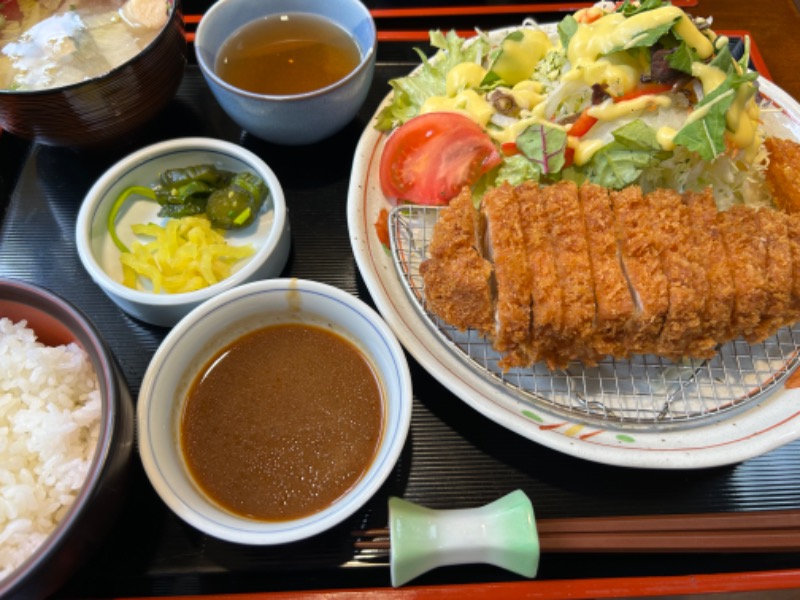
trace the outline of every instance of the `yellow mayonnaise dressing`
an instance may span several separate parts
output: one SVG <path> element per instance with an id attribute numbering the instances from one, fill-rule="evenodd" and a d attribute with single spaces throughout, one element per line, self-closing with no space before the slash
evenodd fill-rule
<path id="1" fill-rule="evenodd" d="M 751 86 L 742 85 L 737 91 L 736 97 L 726 113 L 726 125 L 728 130 L 727 135 L 730 142 L 735 146 L 744 150 L 748 160 L 753 160 L 761 144 L 762 140 L 758 130 L 759 113 L 760 111 L 754 97 L 755 91 Z"/>
<path id="2" fill-rule="evenodd" d="M 666 126 L 659 127 L 656 132 L 656 137 L 657 141 L 663 150 L 670 151 L 674 150 L 675 146 L 674 139 L 678 132 L 678 131 L 673 128 Z"/>
<path id="3" fill-rule="evenodd" d="M 696 27 L 680 8 L 672 6 L 666 6 L 657 9 L 637 14 L 627 18 L 621 13 L 611 13 L 591 23 L 581 24 L 570 41 L 567 51 L 567 56 L 573 65 L 592 61 L 615 50 L 633 47 L 649 30 L 670 23 L 675 23 L 675 32 L 691 47 L 696 51 L 701 59 L 707 58 L 713 54 L 713 44 Z"/>
<path id="4" fill-rule="evenodd" d="M 761 144 L 761 139 L 758 132 L 759 108 L 754 98 L 755 88 L 748 85 L 743 85 L 735 92 L 736 96 L 726 112 L 726 118 L 727 138 L 731 144 L 744 150 L 748 159 L 754 156 Z M 726 74 L 721 70 L 713 66 L 695 62 L 692 66 L 692 74 L 700 80 L 705 95 L 710 94 L 726 80 Z M 687 125 L 705 116 L 714 103 L 712 102 L 694 111 L 687 119 L 684 125 Z M 720 101 L 729 95 L 723 94 L 716 101 Z M 730 94 L 735 93 L 731 89 Z"/>
<path id="5" fill-rule="evenodd" d="M 566 132 L 566 127 L 554 123 L 538 115 L 532 115 L 525 117 L 506 127 L 498 130 L 490 129 L 486 131 L 494 140 L 501 144 L 509 142 L 514 142 L 517 138 L 523 132 L 529 127 L 535 125 L 543 125 L 554 128 L 560 129 Z"/>
<path id="6" fill-rule="evenodd" d="M 524 80 L 514 86 L 509 93 L 513 98 L 518 107 L 523 110 L 530 110 L 543 101 L 546 97 L 542 94 L 543 86 L 541 83 L 530 80 Z"/>
<path id="7" fill-rule="evenodd" d="M 630 119 L 635 118 L 645 111 L 660 107 L 669 107 L 673 101 L 667 96 L 651 94 L 615 103 L 609 99 L 598 105 L 591 106 L 586 113 L 600 121 L 612 121 L 623 118 Z M 568 145 L 575 150 L 574 157 L 574 163 L 579 166 L 587 163 L 598 150 L 608 143 L 608 139 L 598 139 L 589 137 L 581 139 L 571 136 L 568 139 Z M 664 142 L 658 141 L 664 148 Z"/>
<path id="8" fill-rule="evenodd" d="M 692 75 L 700 81 L 703 88 L 703 92 L 707 95 L 722 84 L 726 78 L 726 73 L 716 67 L 698 62 L 692 63 Z"/>
<path id="9" fill-rule="evenodd" d="M 552 46 L 552 43 L 546 33 L 540 30 L 521 29 L 522 39 L 518 41 L 514 39 L 507 39 L 503 42 L 501 51 L 492 67 L 492 71 L 500 77 L 506 85 L 512 86 L 530 77 L 538 64 Z"/>
<path id="10" fill-rule="evenodd" d="M 673 6 L 666 6 L 626 18 L 622 13 L 610 13 L 590 23 L 581 23 L 568 44 L 567 57 L 573 69 L 566 78 L 582 79 L 587 85 L 604 84 L 611 95 L 621 95 L 633 89 L 640 80 L 644 66 L 629 54 L 615 51 L 633 47 L 650 29 L 675 22 L 675 32 L 704 59 L 713 54 L 713 46 L 710 40 L 703 35 L 681 9 Z"/>
<path id="11" fill-rule="evenodd" d="M 580 139 L 572 136 L 568 138 L 568 146 L 574 149 L 574 163 L 579 166 L 587 163 L 595 153 L 608 143 L 608 140 L 596 139 Z"/>
<path id="12" fill-rule="evenodd" d="M 667 107 L 671 105 L 672 101 L 670 97 L 658 94 L 649 94 L 628 100 L 616 102 L 609 99 L 597 105 L 592 106 L 586 111 L 589 115 L 601 121 L 610 121 L 625 117 L 629 117 L 640 114 L 646 110 L 662 107 Z"/>
<path id="13" fill-rule="evenodd" d="M 479 87 L 481 82 L 486 74 L 486 70 L 479 64 L 472 62 L 464 62 L 458 64 L 449 71 L 446 76 L 446 93 L 448 97 L 454 97 L 460 92 L 466 89 L 474 89 Z"/>
<path id="14" fill-rule="evenodd" d="M 620 96 L 634 89 L 639 82 L 644 71 L 644 65 L 626 52 L 619 52 L 584 62 L 577 65 L 563 76 L 563 81 L 577 80 L 582 81 L 588 86 L 599 84 L 604 86 L 608 93 L 614 96 Z"/>
<path id="15" fill-rule="evenodd" d="M 433 96 L 427 99 L 420 108 L 419 114 L 424 114 L 432 112 L 454 112 L 462 114 L 473 120 L 482 127 L 485 128 L 494 112 L 492 105 L 482 96 L 472 89 L 467 89 L 460 92 L 451 98 L 443 96 Z"/>

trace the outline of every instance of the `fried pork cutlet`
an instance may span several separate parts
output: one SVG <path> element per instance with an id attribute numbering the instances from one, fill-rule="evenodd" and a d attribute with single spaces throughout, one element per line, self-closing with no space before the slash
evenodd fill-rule
<path id="1" fill-rule="evenodd" d="M 426 308 L 451 325 L 462 330 L 473 328 L 485 335 L 493 334 L 495 326 L 491 280 L 493 271 L 492 264 L 483 257 L 478 249 L 478 215 L 473 206 L 470 190 L 466 188 L 451 201 L 448 209 L 441 212 L 428 250 L 430 258 L 420 265 L 420 272 L 423 278 L 425 288 Z"/>
<path id="2" fill-rule="evenodd" d="M 756 340 L 760 332 L 758 328 L 766 306 L 767 297 L 766 288 L 766 247 L 762 236 L 759 231 L 757 218 L 754 210 L 741 205 L 737 205 L 718 213 L 718 220 L 729 262 L 733 269 L 733 279 L 736 292 L 730 326 L 735 337 L 741 336 L 748 341 Z"/>
<path id="3" fill-rule="evenodd" d="M 787 312 L 786 325 L 800 321 L 800 219 L 792 218 L 786 219 L 787 233 L 792 259 L 792 284 L 790 290 L 789 304 L 787 308 Z"/>
<path id="4" fill-rule="evenodd" d="M 530 264 L 527 257 L 518 201 L 511 185 L 507 183 L 486 192 L 481 202 L 482 228 L 485 232 L 485 256 L 494 264 L 495 294 L 495 315 L 496 327 L 493 339 L 494 348 L 504 355 L 499 366 L 504 368 L 528 365 L 527 352 L 531 328 L 531 283 Z"/>
<path id="5" fill-rule="evenodd" d="M 710 188 L 702 193 L 688 192 L 683 195 L 682 199 L 687 208 L 687 216 L 692 225 L 689 231 L 689 242 L 696 255 L 696 261 L 704 267 L 707 284 L 707 295 L 702 319 L 704 324 L 704 336 L 715 343 L 723 343 L 731 338 L 731 318 L 735 294 L 733 273 L 730 267 L 717 219 L 718 210 Z M 698 357 L 705 356 L 701 352 Z"/>
<path id="6" fill-rule="evenodd" d="M 752 341 L 762 341 L 773 334 L 778 329 L 787 323 L 792 285 L 793 269 L 792 248 L 790 243 L 787 223 L 792 217 L 782 212 L 763 208 L 756 213 L 758 227 L 765 242 L 766 257 L 765 274 L 765 286 L 766 300 L 761 319 L 752 336 Z"/>
<path id="7" fill-rule="evenodd" d="M 646 200 L 651 212 L 651 226 L 655 245 L 659 253 L 662 267 L 668 283 L 669 307 L 660 333 L 653 349 L 654 353 L 676 360 L 684 356 L 713 355 L 713 341 L 704 341 L 702 317 L 708 292 L 705 271 L 693 253 L 689 236 L 691 225 L 687 210 L 679 194 L 673 190 L 659 189 L 647 195 Z"/>
<path id="8" fill-rule="evenodd" d="M 800 187 L 796 184 L 800 178 L 800 145 L 792 141 L 771 137 L 767 137 L 764 142 L 766 148 L 769 154 L 769 162 L 766 172 L 766 178 L 767 184 L 774 198 L 777 208 L 789 214 L 794 214 L 800 212 Z"/>
<path id="9" fill-rule="evenodd" d="M 597 355 L 593 348 L 595 307 L 594 290 L 585 226 L 580 205 L 577 186 L 572 182 L 565 181 L 542 188 L 542 194 L 549 221 L 554 248 L 557 273 L 563 290 L 563 324 L 558 351 L 562 358 L 559 362 L 564 366 L 572 359 L 578 359 L 588 364 L 596 363 Z"/>
<path id="10" fill-rule="evenodd" d="M 520 204 L 520 215 L 525 235 L 526 251 L 530 265 L 532 292 L 531 332 L 528 353 L 530 362 L 546 361 L 550 369 L 564 367 L 557 351 L 563 319 L 563 293 L 556 266 L 554 246 L 549 226 L 544 198 L 537 183 L 527 182 L 516 188 L 516 197 Z"/>
<path id="11" fill-rule="evenodd" d="M 702 193 L 658 190 L 644 196 L 636 186 L 610 192 L 597 186 L 562 183 L 545 186 L 529 183 L 514 187 L 507 184 L 485 194 L 480 220 L 467 189 L 442 211 L 429 248 L 430 257 L 421 267 L 429 309 L 455 327 L 477 329 L 489 338 L 502 357 L 499 363 L 503 369 L 543 361 L 552 369 L 563 368 L 574 359 L 591 365 L 602 356 L 627 357 L 632 354 L 656 354 L 673 360 L 684 357 L 710 358 L 716 346 L 740 337 L 751 343 L 762 341 L 783 326 L 800 321 L 800 218 L 780 211 L 736 205 L 719 213 L 710 189 Z M 484 220 L 487 246 L 478 243 L 484 232 Z"/>
<path id="12" fill-rule="evenodd" d="M 602 355 L 627 356 L 629 351 L 625 343 L 624 334 L 627 325 L 634 316 L 634 304 L 621 264 L 614 216 L 607 189 L 595 184 L 586 184 L 581 186 L 579 193 L 586 231 L 592 277 L 594 286 L 596 306 L 594 344 L 595 350 Z"/>
<path id="13" fill-rule="evenodd" d="M 651 213 L 638 186 L 631 186 L 619 191 L 611 191 L 610 196 L 617 224 L 624 272 L 631 288 L 633 300 L 636 308 L 627 332 L 626 343 L 630 353 L 647 353 L 653 350 L 662 327 L 669 307 L 668 281 L 662 269 L 652 228 Z"/>

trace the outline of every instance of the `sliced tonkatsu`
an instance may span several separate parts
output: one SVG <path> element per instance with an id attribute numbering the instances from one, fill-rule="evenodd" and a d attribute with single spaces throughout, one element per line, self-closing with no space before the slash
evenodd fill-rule
<path id="1" fill-rule="evenodd" d="M 800 219 L 792 218 L 786 219 L 788 241 L 791 250 L 792 262 L 792 283 L 790 293 L 789 304 L 787 308 L 787 313 L 786 324 L 790 324 L 800 321 Z"/>
<path id="2" fill-rule="evenodd" d="M 563 323 L 558 351 L 562 356 L 562 364 L 577 359 L 589 364 L 596 363 L 597 353 L 593 346 L 595 311 L 595 297 L 586 231 L 579 200 L 577 186 L 572 182 L 561 182 L 541 189 L 554 247 L 556 268 L 563 292 Z"/>
<path id="3" fill-rule="evenodd" d="M 592 184 L 559 183 L 545 186 L 530 182 L 514 187 L 507 184 L 486 192 L 479 222 L 467 191 L 445 208 L 433 234 L 429 259 L 421 267 L 430 310 L 457 327 L 478 329 L 490 338 L 504 369 L 544 362 L 552 369 L 563 368 L 576 359 L 590 365 L 607 356 L 626 358 L 633 354 L 653 354 L 672 360 L 713 357 L 719 345 L 740 338 L 752 343 L 763 341 L 782 327 L 800 321 L 800 217 L 773 209 L 737 205 L 719 212 L 711 191 L 680 193 L 658 189 L 645 195 L 637 185 L 613 192 Z"/>
<path id="4" fill-rule="evenodd" d="M 684 193 L 682 199 L 687 208 L 688 219 L 692 224 L 689 236 L 690 247 L 705 270 L 707 295 L 703 315 L 705 341 L 701 341 L 694 356 L 701 357 L 709 356 L 716 344 L 723 343 L 731 339 L 731 319 L 735 295 L 734 275 L 728 259 L 717 220 L 718 211 L 711 190 L 709 189 L 701 193 L 691 192 Z M 703 349 L 709 348 L 708 353 Z"/>
<path id="5" fill-rule="evenodd" d="M 771 137 L 767 137 L 763 143 L 769 154 L 769 164 L 765 174 L 767 184 L 774 198 L 777 208 L 789 214 L 800 214 L 800 188 L 797 183 L 800 178 L 800 144 L 790 140 Z"/>
<path id="6" fill-rule="evenodd" d="M 732 337 L 741 337 L 750 342 L 758 339 L 760 319 L 766 308 L 767 295 L 766 290 L 766 246 L 758 225 L 756 210 L 740 205 L 735 205 L 727 210 L 719 212 L 717 218 L 730 265 L 734 266 L 733 277 L 735 293 L 731 324 Z"/>
<path id="7" fill-rule="evenodd" d="M 625 342 L 625 331 L 634 316 L 635 308 L 630 289 L 622 267 L 616 224 L 607 189 L 595 184 L 583 184 L 579 191 L 579 195 L 585 226 L 595 298 L 594 346 L 597 353 L 601 355 L 628 356 L 629 350 Z"/>
<path id="8" fill-rule="evenodd" d="M 647 195 L 645 200 L 650 209 L 652 234 L 660 259 L 662 268 L 667 280 L 669 305 L 661 330 L 653 348 L 654 353 L 673 359 L 678 359 L 684 356 L 707 352 L 706 344 L 703 340 L 703 323 L 702 318 L 708 293 L 705 271 L 692 249 L 691 238 L 692 225 L 686 208 L 679 194 L 673 190 L 659 189 Z"/>
<path id="9" fill-rule="evenodd" d="M 520 204 L 516 198 L 513 187 L 507 183 L 486 192 L 481 203 L 481 229 L 484 233 L 484 255 L 494 265 L 495 298 L 495 331 L 493 337 L 493 345 L 497 351 L 503 354 L 502 367 L 522 366 L 528 364 L 527 353 L 531 329 L 531 282 L 530 263 L 527 258 L 524 235 L 520 213 Z"/>
<path id="10" fill-rule="evenodd" d="M 655 343 L 661 331 L 669 306 L 669 292 L 667 279 L 663 271 L 651 223 L 651 213 L 638 186 L 632 186 L 619 191 L 611 191 L 610 196 L 617 225 L 623 269 L 630 287 L 635 308 L 635 314 L 629 325 L 625 338 L 629 353 L 648 353 L 655 347 Z"/>
<path id="11" fill-rule="evenodd" d="M 531 275 L 531 299 L 532 303 L 531 324 L 531 334 L 527 353 L 531 363 L 545 361 L 551 369 L 563 368 L 566 364 L 561 356 L 559 342 L 563 326 L 564 296 L 556 265 L 555 248 L 548 220 L 544 197 L 537 183 L 525 183 L 516 188 L 516 196 L 520 205 L 520 215 L 525 236 L 525 244 Z"/>
<path id="12" fill-rule="evenodd" d="M 766 209 L 757 211 L 757 225 L 763 239 L 766 253 L 765 272 L 765 288 L 766 300 L 759 324 L 755 329 L 750 341 L 759 342 L 774 334 L 775 330 L 793 321 L 787 321 L 792 289 L 793 266 L 792 251 L 787 222 L 792 218 L 782 212 Z"/>
<path id="13" fill-rule="evenodd" d="M 478 233 L 478 215 L 474 208 L 470 191 L 466 188 L 452 200 L 447 210 L 442 211 L 436 225 L 435 233 L 428 248 L 430 258 L 420 265 L 420 272 L 424 280 L 426 309 L 435 314 L 454 327 L 464 330 L 472 328 L 486 335 L 494 334 L 495 322 L 491 282 L 493 271 L 492 264 L 479 252 Z"/>

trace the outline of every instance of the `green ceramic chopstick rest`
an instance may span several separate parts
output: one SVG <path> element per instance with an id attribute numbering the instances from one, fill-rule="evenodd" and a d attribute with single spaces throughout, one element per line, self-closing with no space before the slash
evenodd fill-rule
<path id="1" fill-rule="evenodd" d="M 430 509 L 396 497 L 389 498 L 389 512 L 391 551 L 390 557 L 392 585 L 399 586 L 434 568 L 447 565 L 488 563 L 527 577 L 535 577 L 538 569 L 540 549 L 533 508 L 529 499 L 521 490 L 517 490 L 489 504 L 477 508 L 441 510 Z"/>

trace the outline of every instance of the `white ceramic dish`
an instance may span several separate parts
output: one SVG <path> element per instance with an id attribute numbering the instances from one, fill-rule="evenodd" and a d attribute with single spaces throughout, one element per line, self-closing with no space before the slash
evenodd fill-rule
<path id="1" fill-rule="evenodd" d="M 139 150 L 127 156 L 107 170 L 89 191 L 79 211 L 76 227 L 76 243 L 80 260 L 92 278 L 114 302 L 133 317 L 152 324 L 170 327 L 202 302 L 223 291 L 249 281 L 279 276 L 288 258 L 291 243 L 288 213 L 282 189 L 272 170 L 257 156 L 241 146 L 218 139 L 189 137 L 164 141 Z M 220 168 L 236 171 L 248 170 L 260 176 L 269 188 L 269 196 L 258 219 L 244 229 L 225 233 L 231 245 L 251 244 L 257 250 L 253 255 L 237 263 L 229 277 L 209 287 L 192 292 L 173 294 L 156 294 L 146 290 L 136 290 L 123 285 L 120 252 L 108 232 L 107 216 L 118 196 L 131 185 L 148 186 L 158 181 L 159 174 L 167 168 L 184 167 L 210 162 Z M 118 215 L 116 229 L 121 240 L 129 247 L 136 237 L 131 230 L 131 225 L 152 222 L 161 224 L 166 220 L 158 217 L 159 204 L 141 197 L 131 196 Z"/>
<path id="2" fill-rule="evenodd" d="M 377 35 L 375 24 L 367 7 L 357 0 L 217 0 L 203 16 L 197 28 L 194 44 L 198 65 L 212 93 L 225 112 L 246 131 L 266 141 L 287 145 L 301 145 L 315 143 L 334 134 L 352 121 L 366 98 L 373 78 L 376 58 Z M 342 79 L 323 88 L 304 93 L 282 95 L 260 94 L 237 88 L 218 76 L 215 71 L 217 55 L 226 40 L 247 24 L 260 19 L 273 18 L 280 14 L 304 13 L 315 15 L 328 19 L 348 33 L 359 47 L 361 58 L 359 65 Z"/>
<path id="3" fill-rule="evenodd" d="M 242 544 L 267 545 L 285 543 L 309 537 L 336 525 L 360 508 L 379 488 L 393 469 L 404 446 L 410 422 L 412 395 L 410 375 L 402 348 L 392 332 L 375 311 L 353 296 L 339 289 L 316 282 L 293 279 L 275 279 L 246 284 L 218 295 L 193 311 L 173 328 L 155 354 L 143 378 L 137 408 L 139 452 L 147 475 L 163 501 L 183 520 L 211 536 Z M 377 455 L 368 470 L 348 493 L 320 512 L 303 518 L 281 522 L 260 522 L 233 515 L 210 502 L 196 487 L 187 471 L 179 446 L 179 422 L 183 400 L 196 372 L 221 347 L 250 330 L 281 322 L 307 322 L 331 329 L 357 345 L 372 363 L 380 377 L 384 391 L 384 429 Z"/>
<path id="4" fill-rule="evenodd" d="M 602 463 L 631 467 L 675 469 L 708 467 L 736 463 L 764 453 L 800 437 L 800 410 L 797 405 L 800 389 L 794 389 L 792 378 L 785 380 L 770 394 L 725 417 L 700 421 L 695 427 L 627 430 L 623 428 L 605 427 L 549 410 L 546 405 L 525 401 L 487 377 L 483 370 L 445 344 L 425 316 L 419 305 L 408 295 L 391 257 L 382 246 L 375 232 L 374 225 L 382 208 L 389 210 L 395 206 L 383 196 L 379 182 L 380 155 L 387 136 L 374 129 L 373 120 L 364 131 L 355 155 L 348 198 L 348 222 L 353 250 L 361 273 L 377 307 L 409 352 L 437 379 L 467 404 L 495 422 L 533 441 L 570 455 Z M 800 139 L 800 104 L 769 81 L 761 78 L 759 82 L 761 94 L 772 103 L 774 110 L 764 111 L 762 116 L 766 130 Z M 489 33 L 495 36 L 504 36 L 508 28 Z M 388 94 L 375 115 L 389 102 Z"/>

